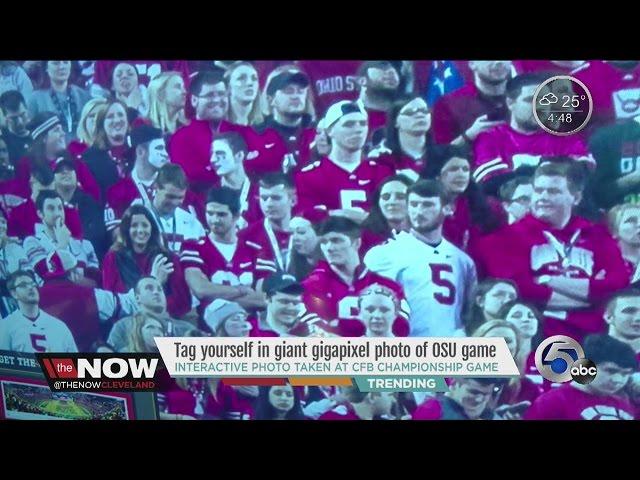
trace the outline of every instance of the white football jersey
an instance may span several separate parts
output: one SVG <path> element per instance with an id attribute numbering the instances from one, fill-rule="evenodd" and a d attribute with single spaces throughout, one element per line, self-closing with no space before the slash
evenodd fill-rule
<path id="1" fill-rule="evenodd" d="M 364 262 L 369 269 L 398 282 L 403 288 L 411 310 L 410 319 L 410 337 L 439 337 L 454 336 L 457 329 L 462 328 L 462 315 L 477 282 L 476 268 L 472 258 L 444 238 L 438 246 L 434 247 L 419 239 L 411 233 L 401 232 L 384 244 L 374 247 L 365 255 Z"/>
<path id="2" fill-rule="evenodd" d="M 19 309 L 0 321 L 0 350 L 5 350 L 19 352 L 74 352 L 78 351 L 73 335 L 65 323 L 40 309 L 37 319 L 32 320 L 24 316 Z"/>

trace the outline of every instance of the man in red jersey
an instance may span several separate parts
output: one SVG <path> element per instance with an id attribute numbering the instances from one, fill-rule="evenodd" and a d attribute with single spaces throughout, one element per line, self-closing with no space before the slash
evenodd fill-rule
<path id="1" fill-rule="evenodd" d="M 627 269 L 618 246 L 604 225 L 596 224 L 574 214 L 574 209 L 581 201 L 584 184 L 583 170 L 577 165 L 570 161 L 541 164 L 535 172 L 533 183 L 532 212 L 519 221 L 479 240 L 476 258 L 480 272 L 488 276 L 511 279 L 515 282 L 522 297 L 536 304 L 545 313 L 544 336 L 567 335 L 579 341 L 588 333 L 604 331 L 603 304 L 613 293 L 626 287 L 629 281 Z"/>
<path id="2" fill-rule="evenodd" d="M 506 89 L 507 104 L 510 114 L 507 123 L 496 126 L 478 135 L 474 143 L 475 160 L 473 177 L 476 182 L 483 185 L 484 191 L 495 194 L 500 185 L 515 171 L 534 168 L 539 164 L 541 156 L 567 156 L 575 160 L 584 162 L 591 167 L 595 167 L 595 162 L 589 153 L 586 145 L 579 135 L 565 136 L 555 136 L 541 129 L 535 119 L 532 105 L 533 95 L 540 84 L 547 78 L 546 74 L 523 74 L 508 81 Z"/>
<path id="3" fill-rule="evenodd" d="M 310 144 L 315 140 L 316 130 L 312 125 L 313 117 L 304 111 L 310 94 L 309 87 L 309 78 L 299 70 L 286 70 L 272 77 L 266 87 L 266 98 L 271 114 L 266 117 L 263 123 L 255 127 L 264 145 L 264 149 L 259 157 L 248 164 L 252 175 L 281 171 L 287 172 L 293 168 L 303 166 L 308 163 L 310 152 Z"/>
<path id="4" fill-rule="evenodd" d="M 379 183 L 388 176 L 393 175 L 393 170 L 388 166 L 363 158 L 363 148 L 367 137 L 368 127 L 367 115 L 361 104 L 343 101 L 331 106 L 325 116 L 324 121 L 328 134 L 332 141 L 331 150 L 328 156 L 305 167 L 295 175 L 296 188 L 298 192 L 305 192 L 298 199 L 299 210 L 306 210 L 321 205 L 359 222 L 363 221 L 369 208 L 369 198 Z"/>
<path id="5" fill-rule="evenodd" d="M 314 270 L 302 283 L 305 289 L 304 301 L 308 310 L 344 330 L 353 328 L 352 336 L 364 335 L 365 325 L 359 318 L 358 296 L 361 291 L 373 284 L 381 284 L 391 289 L 400 301 L 400 312 L 393 324 L 392 332 L 397 336 L 407 336 L 409 331 L 409 307 L 406 301 L 402 287 L 394 281 L 368 270 L 358 257 L 361 240 L 361 233 L 357 224 L 349 219 L 338 217 L 330 217 L 318 227 L 321 248 L 325 261 L 320 261 Z"/>
<path id="6" fill-rule="evenodd" d="M 294 186 L 289 176 L 281 173 L 263 175 L 259 182 L 259 203 L 264 219 L 253 223 L 240 233 L 241 242 L 254 251 L 253 255 L 256 260 L 255 265 L 255 279 L 258 286 L 265 277 L 276 271 L 286 272 L 289 267 L 292 253 L 291 234 L 289 223 L 292 217 L 292 210 L 296 202 L 296 194 Z"/>
<path id="7" fill-rule="evenodd" d="M 253 250 L 238 240 L 235 227 L 239 216 L 239 201 L 236 192 L 227 187 L 218 187 L 210 190 L 206 207 L 206 213 L 209 232 L 204 238 L 197 240 L 188 240 L 183 243 L 180 259 L 181 264 L 185 272 L 185 278 L 190 289 L 200 302 L 202 310 L 213 300 L 217 298 L 232 300 L 247 309 L 260 307 L 264 305 L 262 297 L 252 290 L 253 278 Z"/>
<path id="8" fill-rule="evenodd" d="M 474 81 L 444 96 L 434 105 L 433 114 L 433 126 L 432 130 L 435 142 L 441 144 L 452 143 L 459 144 L 472 143 L 478 134 L 495 126 L 506 119 L 507 114 L 505 94 L 506 84 L 512 73 L 512 66 L 510 61 L 496 60 L 492 61 L 469 61 L 469 67 L 473 73 Z"/>
<path id="9" fill-rule="evenodd" d="M 633 372 L 638 370 L 638 364 L 631 346 L 607 335 L 590 335 L 585 339 L 583 346 L 585 357 L 596 364 L 597 372 L 595 379 L 590 383 L 585 385 L 574 382 L 568 383 L 553 389 L 539 396 L 525 414 L 525 420 L 632 420 L 638 416 L 635 408 L 624 399 L 622 390 L 628 382 Z"/>
<path id="10" fill-rule="evenodd" d="M 261 147 L 258 135 L 249 127 L 232 124 L 226 120 L 229 107 L 228 89 L 222 71 L 215 70 L 201 72 L 192 79 L 190 86 L 190 102 L 195 114 L 189 125 L 180 128 L 172 136 L 168 145 L 170 160 L 182 166 L 189 180 L 190 189 L 202 197 L 202 201 L 206 200 L 206 190 L 218 182 L 219 178 L 211 164 L 211 150 L 213 138 L 220 133 L 231 131 L 239 132 L 245 140 L 249 149 L 247 157 L 247 162 L 257 157 Z"/>

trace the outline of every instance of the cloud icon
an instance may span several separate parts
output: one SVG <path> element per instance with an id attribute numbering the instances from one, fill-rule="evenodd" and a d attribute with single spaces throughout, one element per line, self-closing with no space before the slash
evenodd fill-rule
<path id="1" fill-rule="evenodd" d="M 546 93 L 539 101 L 539 105 L 546 106 L 557 103 L 558 102 L 558 98 L 555 94 L 551 93 Z"/>

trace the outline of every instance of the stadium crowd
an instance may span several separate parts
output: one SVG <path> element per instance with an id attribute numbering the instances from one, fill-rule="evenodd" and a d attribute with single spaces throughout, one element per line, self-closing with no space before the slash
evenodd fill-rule
<path id="1" fill-rule="evenodd" d="M 639 61 L 327 61 L 0 61 L 0 350 L 28 352 L 151 352 L 159 336 L 302 336 L 391 337 L 468 336 L 505 338 L 522 374 L 514 380 L 455 378 L 446 394 L 362 393 L 353 387 L 229 386 L 219 379 L 172 379 L 157 396 L 162 419 L 377 419 L 632 419 L 640 415 L 640 289 L 640 69 Z M 534 118 L 532 99 L 537 86 L 552 76 L 569 74 L 585 83 L 593 96 L 593 114 L 587 128 L 567 137 L 543 131 Z M 541 377 L 533 361 L 537 344 L 551 335 L 567 335 L 580 342 L 599 372 L 592 384 L 552 384 Z"/>

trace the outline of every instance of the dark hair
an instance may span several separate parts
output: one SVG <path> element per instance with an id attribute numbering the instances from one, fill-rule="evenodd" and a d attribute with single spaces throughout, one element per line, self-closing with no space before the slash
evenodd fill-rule
<path id="1" fill-rule="evenodd" d="M 422 179 L 408 187 L 407 195 L 413 193 L 422 197 L 439 197 L 443 205 L 449 202 L 451 200 L 440 183 L 431 179 Z"/>
<path id="2" fill-rule="evenodd" d="M 217 70 L 207 70 L 199 72 L 191 78 L 189 89 L 189 94 L 196 96 L 200 95 L 201 92 L 204 85 L 215 85 L 222 82 L 227 86 L 227 82 L 224 76 L 224 71 L 215 69 Z"/>
<path id="3" fill-rule="evenodd" d="M 399 132 L 396 123 L 401 110 L 409 103 L 416 99 L 420 99 L 424 100 L 422 96 L 417 94 L 411 95 L 404 95 L 394 101 L 390 109 L 387 114 L 387 121 L 385 127 L 385 145 L 392 153 L 394 155 L 398 156 L 403 154 L 400 144 L 399 137 Z M 425 146 L 428 152 L 432 143 L 432 139 L 429 131 L 426 135 L 427 141 Z M 428 153 L 426 157 L 430 157 Z"/>
<path id="4" fill-rule="evenodd" d="M 276 415 L 276 410 L 269 401 L 269 394 L 271 389 L 280 385 L 273 385 L 269 386 L 260 386 L 255 411 L 255 420 L 274 420 Z M 286 413 L 285 418 L 287 420 L 305 420 L 306 418 L 302 410 L 300 394 L 298 389 L 292 386 L 294 399 L 293 407 Z"/>
<path id="5" fill-rule="evenodd" d="M 0 95 L 0 107 L 5 115 L 9 111 L 17 111 L 20 107 L 21 103 L 26 106 L 25 100 L 23 96 L 19 91 L 15 90 L 6 91 Z"/>
<path id="6" fill-rule="evenodd" d="M 109 76 L 110 85 L 109 89 L 113 91 L 113 76 L 117 67 L 122 64 L 125 64 L 133 67 L 133 70 L 136 76 L 136 78 L 139 82 L 139 74 L 135 65 L 133 62 L 125 61 L 117 61 L 119 62 L 114 62 L 114 63 L 110 71 Z"/>
<path id="7" fill-rule="evenodd" d="M 543 330 L 544 322 L 544 317 L 538 308 L 533 304 L 518 298 L 507 302 L 501 307 L 498 313 L 498 317 L 506 321 L 506 317 L 512 308 L 517 305 L 521 305 L 532 311 L 538 323 L 538 328 L 537 332 L 532 339 L 531 345 L 532 347 L 532 351 L 534 351 L 544 338 Z"/>
<path id="8" fill-rule="evenodd" d="M 513 196 L 515 192 L 518 187 L 523 185 L 532 184 L 532 178 L 529 176 L 517 176 L 505 182 L 499 189 L 499 195 L 501 200 L 505 202 L 511 202 Z"/>
<path id="9" fill-rule="evenodd" d="M 18 278 L 24 277 L 28 277 L 37 283 L 35 275 L 33 271 L 29 270 L 24 270 L 20 269 L 15 271 L 8 275 L 6 280 L 7 290 L 14 290 L 17 282 Z"/>
<path id="10" fill-rule="evenodd" d="M 483 233 L 491 232 L 500 226 L 500 219 L 492 209 L 486 195 L 478 184 L 474 181 L 473 176 L 471 176 L 466 190 L 461 195 L 467 198 L 472 224 L 478 226 Z M 456 158 L 464 159 L 469 163 L 469 167 L 472 167 L 471 153 L 467 146 L 439 145 L 433 149 L 430 159 L 421 175 L 428 178 L 435 178 L 439 176 L 443 168 L 451 159 Z M 445 193 L 447 196 L 447 203 L 452 200 L 449 195 Z"/>
<path id="11" fill-rule="evenodd" d="M 506 84 L 506 97 L 514 101 L 521 94 L 522 88 L 526 86 L 539 85 L 549 78 L 549 74 L 541 72 L 537 72 L 533 73 L 525 73 L 509 79 Z"/>
<path id="12" fill-rule="evenodd" d="M 294 189 L 295 185 L 291 176 L 287 174 L 281 173 L 268 173 L 261 176 L 259 180 L 259 185 L 265 188 L 272 188 L 278 185 L 283 185 L 287 188 Z"/>
<path id="13" fill-rule="evenodd" d="M 586 176 L 583 168 L 570 158 L 558 156 L 556 157 L 541 157 L 540 164 L 536 169 L 534 175 L 534 180 L 541 176 L 558 176 L 566 178 L 569 190 L 574 194 L 584 191 L 586 181 Z"/>
<path id="14" fill-rule="evenodd" d="M 320 236 L 330 233 L 340 233 L 348 236 L 353 240 L 359 239 L 361 235 L 361 228 L 357 223 L 350 219 L 339 216 L 331 216 L 317 227 L 317 234 Z"/>
<path id="15" fill-rule="evenodd" d="M 207 204 L 213 202 L 227 206 L 234 217 L 238 215 L 240 211 L 240 202 L 239 195 L 237 191 L 225 186 L 220 187 L 215 187 L 210 189 L 207 196 Z"/>
<path id="16" fill-rule="evenodd" d="M 638 364 L 635 353 L 631 346 L 606 334 L 594 334 L 586 337 L 582 344 L 585 356 L 597 365 L 607 362 L 613 363 L 624 369 L 629 368 L 634 370 L 638 370 Z"/>
<path id="17" fill-rule="evenodd" d="M 246 142 L 243 137 L 239 133 L 235 132 L 225 132 L 214 137 L 212 142 L 219 141 L 223 141 L 227 143 L 232 150 L 233 154 L 237 154 L 238 152 L 242 152 L 246 154 L 248 151 L 248 147 Z"/>
<path id="18" fill-rule="evenodd" d="M 168 184 L 170 184 L 180 189 L 188 189 L 188 181 L 183 169 L 180 165 L 173 163 L 167 163 L 159 169 L 155 184 L 157 188 L 162 188 Z"/>
<path id="19" fill-rule="evenodd" d="M 470 307 L 464 321 L 465 331 L 469 336 L 481 325 L 487 321 L 484 315 L 483 309 L 477 304 L 477 300 L 479 297 L 484 298 L 489 291 L 499 284 L 507 284 L 513 287 L 518 295 L 518 289 L 516 284 L 512 280 L 506 279 L 490 278 L 486 278 L 478 283 L 475 288 L 472 295 L 472 302 L 470 302 Z"/>
<path id="20" fill-rule="evenodd" d="M 390 233 L 388 223 L 381 210 L 379 204 L 381 193 L 384 186 L 391 182 L 396 181 L 400 182 L 409 187 L 414 183 L 409 178 L 402 174 L 398 174 L 386 178 L 379 184 L 372 196 L 370 213 L 361 225 L 361 228 L 380 235 L 385 235 Z"/>
<path id="21" fill-rule="evenodd" d="M 50 190 L 42 190 L 38 195 L 35 202 L 37 211 L 42 213 L 44 204 L 48 199 L 60 199 L 60 200 L 64 206 L 64 202 L 62 198 L 56 191 Z"/>
<path id="22" fill-rule="evenodd" d="M 100 110 L 96 118 L 95 129 L 95 138 L 94 145 L 103 150 L 108 150 L 110 146 L 104 126 L 108 111 L 115 104 L 121 105 L 126 115 L 127 112 L 127 106 L 122 101 L 112 98 L 107 101 L 104 109 Z M 127 129 L 126 137 L 131 126 L 129 123 Z M 128 116 L 127 121 L 128 123 Z"/>
<path id="23" fill-rule="evenodd" d="M 152 253 L 165 253 L 159 228 L 152 214 L 146 206 L 139 204 L 135 204 L 126 209 L 122 217 L 119 229 L 120 236 L 119 241 L 115 243 L 113 248 L 116 250 L 132 250 L 133 246 L 129 232 L 131 225 L 132 219 L 134 215 L 143 215 L 151 225 L 151 232 L 149 240 L 147 244 L 147 252 Z"/>
<path id="24" fill-rule="evenodd" d="M 607 313 L 612 313 L 616 306 L 617 300 L 624 298 L 640 298 L 640 290 L 636 288 L 627 288 L 616 293 L 611 297 L 607 303 L 606 308 Z"/>

